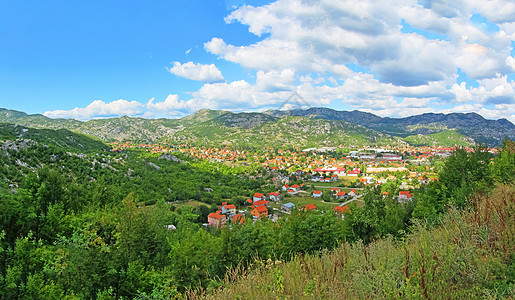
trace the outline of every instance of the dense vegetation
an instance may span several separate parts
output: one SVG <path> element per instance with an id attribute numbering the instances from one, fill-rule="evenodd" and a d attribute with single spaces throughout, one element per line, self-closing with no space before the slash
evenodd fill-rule
<path id="1" fill-rule="evenodd" d="M 54 130 L 44 129 L 38 129 L 30 128 L 18 125 L 6 124 L 0 123 L 0 140 L 29 139 L 43 144 L 56 146 L 73 151 L 85 151 L 85 152 L 106 150 L 110 149 L 107 145 L 97 139 L 81 134 L 75 133 L 65 129 Z"/>
<path id="2" fill-rule="evenodd" d="M 284 286 L 287 270 L 309 267 L 303 256 L 327 253 L 323 258 L 337 256 L 348 261 L 350 266 L 332 264 L 337 276 L 362 292 L 358 297 L 423 295 L 443 291 L 455 291 L 470 295 L 485 293 L 503 297 L 513 291 L 514 280 L 513 233 L 513 187 L 506 187 L 506 193 L 494 192 L 486 201 L 504 204 L 495 210 L 481 203 L 482 195 L 489 195 L 496 181 L 511 185 L 515 177 L 515 145 L 507 141 L 504 152 L 490 163 L 490 154 L 480 148 L 470 154 L 461 149 L 448 159 L 440 175 L 440 180 L 417 192 L 413 200 L 403 204 L 393 197 L 384 199 L 379 188 L 367 191 L 364 208 L 351 207 L 352 213 L 343 219 L 331 213 L 295 211 L 289 218 L 281 218 L 278 223 L 264 220 L 218 229 L 205 229 L 201 224 L 223 199 L 238 201 L 258 191 L 267 191 L 266 176 L 250 165 L 233 168 L 220 164 L 180 160 L 137 152 L 77 154 L 53 146 L 25 144 L 0 150 L 0 294 L 4 299 L 121 298 L 169 298 L 191 293 L 216 293 L 220 286 L 230 284 L 226 290 L 230 298 L 241 295 L 245 298 L 254 296 L 232 288 L 230 282 L 239 278 L 224 280 L 228 270 L 256 269 L 275 282 L 268 286 L 259 286 L 273 295 L 290 295 L 290 286 Z M 304 270 L 299 287 L 308 296 L 329 295 L 318 284 L 323 283 Z M 460 236 L 448 223 L 466 221 L 469 213 L 460 210 L 473 212 L 485 220 L 475 233 L 462 226 Z M 388 269 L 406 266 L 406 257 L 411 257 L 405 274 L 407 279 L 415 272 L 426 272 L 408 283 L 396 272 L 389 278 Z M 195 210 L 174 201 L 191 199 L 207 203 Z M 498 209 L 503 212 L 504 228 L 493 227 Z M 267 266 L 274 272 L 268 273 L 257 266 L 268 259 L 274 263 Z M 439 232 L 442 237 L 435 249 L 429 237 Z M 434 256 L 446 263 L 434 273 Z M 447 273 L 447 266 L 455 266 L 451 259 L 456 259 L 458 273 Z M 360 283 L 367 281 L 371 284 L 368 289 L 360 290 Z M 355 272 L 359 266 L 366 266 L 366 273 Z M 392 260 L 383 259 L 391 249 Z M 385 282 L 375 279 L 376 274 L 384 277 Z M 275 261 L 285 265 L 284 269 L 275 266 Z M 420 284 L 432 280 L 425 288 Z M 171 231 L 167 225 L 173 225 L 177 228 Z M 330 274 L 323 271 L 318 278 Z M 455 283 L 446 285 L 450 277 Z"/>
<path id="3" fill-rule="evenodd" d="M 224 288 L 215 293 L 206 294 L 205 291 L 191 291 L 190 296 L 212 299 L 412 299 L 480 299 L 513 298 L 515 294 L 515 259 L 514 255 L 515 221 L 515 190 L 513 185 L 507 186 L 501 185 L 494 189 L 489 196 L 473 197 L 474 211 L 460 211 L 453 208 L 448 211 L 436 228 L 428 229 L 422 222 L 413 226 L 413 232 L 402 239 L 396 239 L 390 236 L 375 240 L 368 245 L 361 242 L 345 243 L 338 246 L 335 250 L 316 255 L 297 255 L 292 261 L 285 263 L 278 261 L 255 261 L 252 270 L 241 268 L 235 268 L 225 277 Z"/>
<path id="4" fill-rule="evenodd" d="M 463 146 L 470 146 L 474 145 L 474 140 L 461 134 L 456 130 L 446 130 L 441 132 L 425 135 L 420 134 L 418 135 L 411 135 L 404 138 L 404 140 L 414 145 L 419 146 L 431 146 L 429 147 L 438 146 L 446 147 Z"/>

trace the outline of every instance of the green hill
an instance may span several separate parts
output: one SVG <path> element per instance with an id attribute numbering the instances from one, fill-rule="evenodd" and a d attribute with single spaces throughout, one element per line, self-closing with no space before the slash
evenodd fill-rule
<path id="1" fill-rule="evenodd" d="M 212 120 L 195 125 L 176 132 L 164 140 L 175 143 L 184 142 L 206 145 L 229 145 L 259 147 L 267 146 L 280 148 L 305 147 L 348 145 L 381 144 L 399 143 L 401 140 L 361 126 L 342 121 L 333 121 L 321 120 L 299 117 L 288 117 L 278 118 L 256 113 L 226 113 Z"/>
<path id="2" fill-rule="evenodd" d="M 107 145 L 100 141 L 82 134 L 75 133 L 65 129 L 59 129 L 55 130 L 51 129 L 38 129 L 30 128 L 18 125 L 6 124 L 0 123 L 0 140 L 30 139 L 42 144 L 58 146 L 70 151 L 82 151 L 86 152 L 91 151 L 100 151 L 110 149 Z"/>
<path id="3" fill-rule="evenodd" d="M 438 133 L 424 135 L 420 134 L 416 135 L 407 136 L 404 140 L 409 143 L 418 146 L 436 146 L 451 147 L 456 145 L 459 146 L 470 146 L 474 145 L 474 140 L 461 134 L 456 130 L 446 130 Z"/>
<path id="4" fill-rule="evenodd" d="M 361 125 L 389 135 L 404 137 L 417 134 L 426 135 L 454 129 L 464 136 L 472 138 L 476 142 L 487 143 L 494 146 L 500 145 L 505 137 L 511 139 L 515 139 L 515 125 L 506 119 L 492 120 L 488 120 L 476 113 L 451 113 L 447 114 L 437 113 L 426 113 L 402 118 L 380 117 L 370 113 L 358 111 L 338 111 L 333 109 L 322 107 L 315 107 L 304 110 L 302 109 L 296 109 L 287 111 L 271 110 L 264 112 L 267 114 L 278 117 L 285 116 L 300 116 L 318 119 L 333 120 L 344 120 L 348 122 Z"/>

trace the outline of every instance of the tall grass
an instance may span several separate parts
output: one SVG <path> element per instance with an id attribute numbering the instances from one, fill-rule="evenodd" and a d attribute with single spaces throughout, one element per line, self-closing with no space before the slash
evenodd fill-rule
<path id="1" fill-rule="evenodd" d="M 271 260 L 257 261 L 249 268 L 236 268 L 228 271 L 221 287 L 210 291 L 194 290 L 187 292 L 186 298 L 221 299 L 439 299 L 515 298 L 515 189 L 513 185 L 496 187 L 489 196 L 477 195 L 471 200 L 474 208 L 467 211 L 449 210 L 439 226 L 429 229 L 423 224 L 416 225 L 412 233 L 403 240 L 388 238 L 377 240 L 367 245 L 360 242 L 351 244 L 345 243 L 330 252 L 326 251 L 316 255 L 300 255 L 285 263 Z"/>

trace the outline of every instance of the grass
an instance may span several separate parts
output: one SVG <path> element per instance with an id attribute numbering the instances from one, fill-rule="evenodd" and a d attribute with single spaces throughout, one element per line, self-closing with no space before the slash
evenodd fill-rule
<path id="1" fill-rule="evenodd" d="M 177 208 L 185 206 L 197 207 L 201 205 L 205 205 L 208 206 L 210 205 L 203 202 L 195 200 L 191 200 L 189 201 L 181 202 L 177 203 L 173 203 L 173 205 L 177 207 Z"/>

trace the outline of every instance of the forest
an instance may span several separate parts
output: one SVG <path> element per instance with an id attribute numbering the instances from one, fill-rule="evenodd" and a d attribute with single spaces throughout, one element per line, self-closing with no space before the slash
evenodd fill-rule
<path id="1" fill-rule="evenodd" d="M 63 148 L 35 143 L 2 145 L 0 152 L 0 294 L 2 299 L 113 299 L 252 298 L 261 295 L 266 298 L 294 297 L 329 298 L 340 297 L 327 292 L 328 271 L 345 282 L 347 277 L 355 290 L 364 294 L 347 294 L 350 298 L 441 298 L 444 292 L 452 292 L 455 298 L 488 296 L 494 298 L 515 297 L 515 237 L 513 183 L 515 176 L 515 142 L 505 140 L 501 154 L 494 157 L 480 145 L 472 153 L 459 148 L 445 162 L 437 180 L 415 191 L 413 200 L 403 203 L 392 197 L 384 197 L 380 188 L 367 188 L 363 207 L 351 206 L 352 213 L 342 218 L 334 213 L 321 211 L 294 211 L 288 218 L 280 218 L 277 223 L 267 220 L 237 224 L 220 229 L 203 227 L 208 214 L 224 201 L 237 204 L 257 191 L 272 191 L 266 174 L 253 166 L 230 167 L 220 164 L 183 158 L 173 159 L 138 151 L 117 153 L 102 151 L 84 153 L 70 152 Z M 287 272 L 306 273 L 306 268 L 330 264 L 329 270 L 317 270 L 318 277 L 307 278 L 298 286 L 288 281 Z M 364 280 L 352 272 L 368 265 L 367 279 L 385 284 L 363 289 Z M 251 294 L 244 278 L 258 278 L 265 280 L 252 291 L 266 294 Z M 179 202 L 187 198 L 205 203 L 195 209 Z M 461 256 L 449 255 L 458 244 Z M 377 251 L 391 252 L 391 260 L 387 259 Z M 442 249 L 432 251 L 435 238 Z M 466 222 L 474 217 L 475 227 Z M 449 233 L 451 225 L 460 228 Z M 442 269 L 431 269 L 439 263 Z M 440 263 L 440 255 L 448 261 Z"/>

